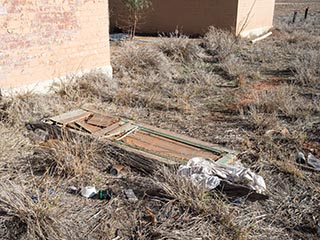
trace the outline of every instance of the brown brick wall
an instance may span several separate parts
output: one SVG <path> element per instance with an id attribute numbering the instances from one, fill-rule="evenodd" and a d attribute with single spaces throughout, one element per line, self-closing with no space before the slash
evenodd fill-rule
<path id="1" fill-rule="evenodd" d="M 250 15 L 249 23 L 245 25 L 244 31 L 268 26 L 272 26 L 274 4 L 274 0 L 187 0 L 152 0 L 153 5 L 151 10 L 148 10 L 141 22 L 138 32 L 154 34 L 163 32 L 166 33 L 175 32 L 176 29 L 182 30 L 183 34 L 192 35 L 202 34 L 206 32 L 209 26 L 214 26 L 226 29 L 231 29 L 239 33 L 243 19 L 250 11 L 251 6 L 255 3 Z M 121 0 L 110 0 L 110 10 L 111 28 L 126 26 L 125 21 L 127 14 Z"/>
<path id="2" fill-rule="evenodd" d="M 206 32 L 209 26 L 214 25 L 218 27 L 230 29 L 236 27 L 237 2 L 238 0 L 191 0 L 152 0 L 152 8 L 146 13 L 141 22 L 138 32 L 155 34 L 164 32 L 167 33 L 175 32 L 177 28 L 185 34 L 192 35 L 202 34 Z M 110 10 L 111 28 L 117 26 L 121 27 L 125 25 L 125 21 L 127 14 L 123 5 L 122 1 L 116 0 L 109 0 Z"/>
<path id="3" fill-rule="evenodd" d="M 22 85 L 35 83 L 74 73 L 101 67 L 110 67 L 109 32 L 108 0 L 41 0 L 37 1 L 27 0 L 5 0 L 0 2 L 0 88 L 20 87 Z"/>

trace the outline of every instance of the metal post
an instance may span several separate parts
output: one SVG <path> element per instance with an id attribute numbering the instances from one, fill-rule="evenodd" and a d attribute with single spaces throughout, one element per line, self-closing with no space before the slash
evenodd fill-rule
<path id="1" fill-rule="evenodd" d="M 293 23 L 295 23 L 297 15 L 297 11 L 294 11 L 292 22 Z"/>
<path id="2" fill-rule="evenodd" d="M 304 19 L 306 20 L 308 16 L 309 8 L 308 6 L 305 10 L 305 14 Z"/>

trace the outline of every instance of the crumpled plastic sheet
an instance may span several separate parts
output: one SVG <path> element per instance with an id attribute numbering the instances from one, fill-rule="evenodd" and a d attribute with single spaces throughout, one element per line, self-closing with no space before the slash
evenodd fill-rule
<path id="1" fill-rule="evenodd" d="M 188 177 L 194 182 L 210 190 L 215 189 L 220 184 L 221 180 L 227 180 L 237 184 L 240 184 L 248 186 L 257 192 L 262 193 L 266 191 L 266 185 L 264 180 L 261 176 L 256 174 L 249 169 L 244 167 L 239 163 L 232 166 L 228 165 L 220 164 L 213 161 L 209 160 L 199 157 L 195 157 L 188 161 L 187 165 L 182 165 L 179 167 L 178 174 L 184 176 Z"/>
<path id="2" fill-rule="evenodd" d="M 315 156 L 310 153 L 309 153 L 307 158 L 307 162 L 309 166 L 313 167 L 315 170 L 320 171 L 320 159 L 316 158 Z"/>

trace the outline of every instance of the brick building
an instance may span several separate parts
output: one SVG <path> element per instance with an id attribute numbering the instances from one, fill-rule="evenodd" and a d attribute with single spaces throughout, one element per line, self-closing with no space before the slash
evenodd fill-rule
<path id="1" fill-rule="evenodd" d="M 209 26 L 215 26 L 221 28 L 232 30 L 235 34 L 244 36 L 259 35 L 265 32 L 271 28 L 273 23 L 273 17 L 275 4 L 275 0 L 151 0 L 153 6 L 146 11 L 139 26 L 138 32 L 152 34 L 175 32 L 176 28 L 187 35 L 202 35 L 207 31 Z M 109 0 L 110 8 L 111 29 L 122 28 L 125 26 L 127 13 L 122 0 Z"/>
<path id="2" fill-rule="evenodd" d="M 46 87 L 55 79 L 75 73 L 83 73 L 94 69 L 98 69 L 110 76 L 112 72 L 110 64 L 108 0 L 41 0 L 37 1 L 27 0 L 2 0 L 0 5 L 0 88 L 4 90 L 26 86 L 37 89 Z"/>

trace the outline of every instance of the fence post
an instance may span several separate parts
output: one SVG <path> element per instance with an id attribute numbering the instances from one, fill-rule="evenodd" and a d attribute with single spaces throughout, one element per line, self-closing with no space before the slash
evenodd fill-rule
<path id="1" fill-rule="evenodd" d="M 292 22 L 293 23 L 295 23 L 297 15 L 297 11 L 294 11 Z"/>
<path id="2" fill-rule="evenodd" d="M 308 6 L 305 10 L 305 14 L 304 19 L 306 20 L 308 16 L 309 8 Z"/>

